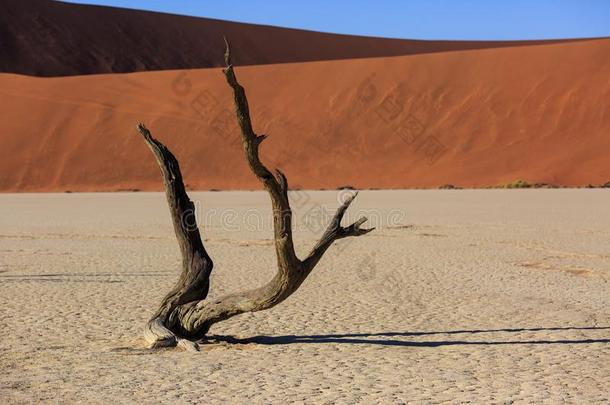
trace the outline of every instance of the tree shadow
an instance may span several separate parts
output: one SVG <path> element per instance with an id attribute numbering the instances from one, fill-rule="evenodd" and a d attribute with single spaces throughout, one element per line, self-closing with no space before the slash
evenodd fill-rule
<path id="1" fill-rule="evenodd" d="M 0 275 L 0 283 L 21 282 L 36 282 L 59 283 L 69 282 L 92 283 L 124 283 L 126 280 L 106 279 L 99 279 L 107 277 L 158 277 L 167 275 L 173 273 L 169 271 L 140 271 L 142 272 L 90 273 L 81 273 L 77 272 L 67 273 L 52 273 L 20 274 L 4 274 Z"/>
<path id="2" fill-rule="evenodd" d="M 207 339 L 234 344 L 247 344 L 252 343 L 264 345 L 278 345 L 308 343 L 321 344 L 325 343 L 354 344 L 362 344 L 388 346 L 421 347 L 433 347 L 463 345 L 536 345 L 559 344 L 577 344 L 610 343 L 610 338 L 594 339 L 567 339 L 545 340 L 466 340 L 412 341 L 393 339 L 376 339 L 380 337 L 408 337 L 442 335 L 473 334 L 501 332 L 510 333 L 547 331 L 551 332 L 564 331 L 610 330 L 610 327 L 554 327 L 546 328 L 540 327 L 538 328 L 513 328 L 482 330 L 483 329 L 467 330 L 439 331 L 423 332 L 392 332 L 310 335 L 288 335 L 272 336 L 260 335 L 247 338 L 236 338 L 231 336 L 217 335 L 209 336 Z"/>

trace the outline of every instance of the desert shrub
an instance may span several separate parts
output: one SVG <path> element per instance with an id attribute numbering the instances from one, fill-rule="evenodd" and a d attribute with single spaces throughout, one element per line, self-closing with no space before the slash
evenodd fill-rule
<path id="1" fill-rule="evenodd" d="M 508 183 L 500 187 L 503 188 L 511 189 L 518 188 L 530 188 L 533 186 L 532 185 L 523 180 L 517 180 L 510 183 Z"/>

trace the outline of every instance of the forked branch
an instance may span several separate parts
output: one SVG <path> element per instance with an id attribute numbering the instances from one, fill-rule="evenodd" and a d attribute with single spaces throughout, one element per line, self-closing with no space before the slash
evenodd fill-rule
<path id="1" fill-rule="evenodd" d="M 277 261 L 277 273 L 268 283 L 259 288 L 232 294 L 212 300 L 206 300 L 212 263 L 203 247 L 196 224 L 193 228 L 183 226 L 184 215 L 194 208 L 185 191 L 177 160 L 166 147 L 152 137 L 143 124 L 138 127 L 156 157 L 162 172 L 169 206 L 183 258 L 183 273 L 177 285 L 164 300 L 161 307 L 149 324 L 145 336 L 151 345 L 168 345 L 180 343 L 183 338 L 195 339 L 204 337 L 211 325 L 241 313 L 259 311 L 271 308 L 284 300 L 296 291 L 334 241 L 346 237 L 363 235 L 373 230 L 360 228 L 367 218 L 361 218 L 347 227 L 342 227 L 341 222 L 347 209 L 358 193 L 351 195 L 340 207 L 322 237 L 305 260 L 299 260 L 294 249 L 292 231 L 292 213 L 288 198 L 288 183 L 285 175 L 277 169 L 274 175 L 259 159 L 259 148 L 266 135 L 257 135 L 253 129 L 245 90 L 238 82 L 231 60 L 231 49 L 225 38 L 226 46 L 224 75 L 233 92 L 235 111 L 240 129 L 243 149 L 250 168 L 269 193 L 273 210 L 274 236 Z"/>

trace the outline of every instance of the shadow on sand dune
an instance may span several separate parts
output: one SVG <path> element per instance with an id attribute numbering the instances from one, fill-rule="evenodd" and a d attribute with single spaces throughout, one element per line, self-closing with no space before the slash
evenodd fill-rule
<path id="1" fill-rule="evenodd" d="M 0 72 L 6 72 L 46 77 L 175 69 L 209 68 L 222 66 L 224 58 L 223 35 L 231 40 L 238 66 L 252 65 L 411 55 L 454 51 L 555 44 L 589 39 L 533 40 L 525 41 L 465 41 L 413 40 L 342 35 L 276 27 L 121 8 L 68 3 L 46 0 L 5 0 L 0 3 L 0 25 L 3 42 L 0 48 Z"/>
<path id="2" fill-rule="evenodd" d="M 459 345 L 504 345 L 577 344 L 610 343 L 610 338 L 596 339 L 567 339 L 545 340 L 452 340 L 426 341 L 413 341 L 393 339 L 375 339 L 379 337 L 406 337 L 440 335 L 494 333 L 511 333 L 547 331 L 547 332 L 570 331 L 603 330 L 610 330 L 610 327 L 555 327 L 551 328 L 521 328 L 478 330 L 465 330 L 422 332 L 395 332 L 311 335 L 255 336 L 248 338 L 240 339 L 229 336 L 211 336 L 213 340 L 236 344 L 245 344 L 252 343 L 266 345 L 274 345 L 308 343 L 318 343 L 364 344 L 388 346 L 423 347 L 433 347 Z"/>

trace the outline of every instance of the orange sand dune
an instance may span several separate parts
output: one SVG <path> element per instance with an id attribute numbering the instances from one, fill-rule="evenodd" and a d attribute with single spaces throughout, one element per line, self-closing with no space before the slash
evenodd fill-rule
<path id="1" fill-rule="evenodd" d="M 548 45 L 461 51 L 395 57 L 242 67 L 236 69 L 239 78 L 248 91 L 255 130 L 270 135 L 261 148 L 264 162 L 284 170 L 293 188 L 333 188 L 344 185 L 366 188 L 436 187 L 448 183 L 461 186 L 486 186 L 520 179 L 564 185 L 579 185 L 610 181 L 610 39 L 601 39 Z M 1 140 L 0 191 L 118 190 L 123 189 L 158 190 L 162 187 L 157 166 L 134 126 L 143 121 L 180 159 L 187 184 L 194 189 L 239 189 L 260 187 L 247 168 L 240 148 L 229 89 L 219 68 L 56 78 L 36 78 L 6 74 L 0 75 Z"/>

